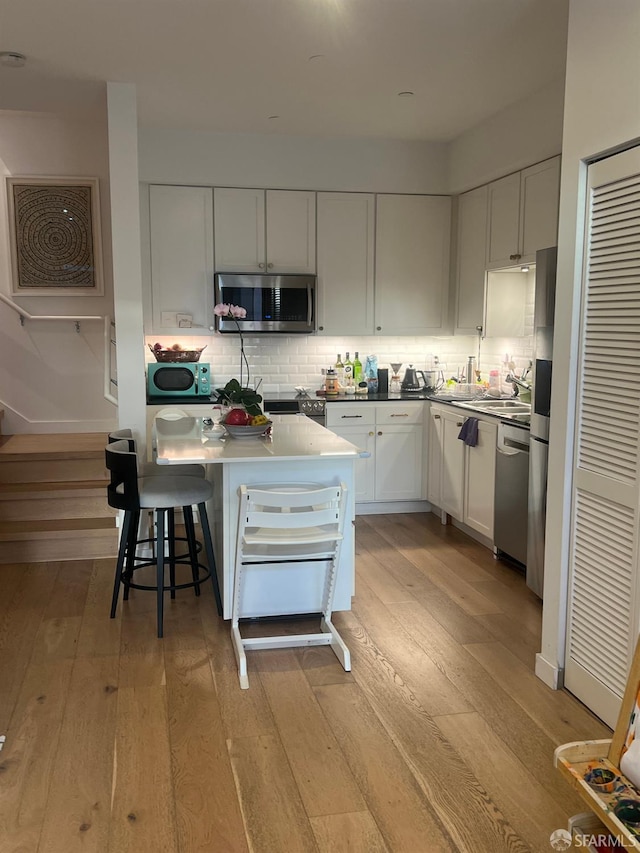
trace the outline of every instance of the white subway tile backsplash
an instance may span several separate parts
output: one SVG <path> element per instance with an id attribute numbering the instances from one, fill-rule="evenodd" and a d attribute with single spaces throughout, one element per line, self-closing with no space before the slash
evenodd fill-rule
<path id="1" fill-rule="evenodd" d="M 431 367 L 436 356 L 446 367 L 447 376 L 454 376 L 466 364 L 469 354 L 478 358 L 478 340 L 476 336 L 414 337 L 339 337 L 265 335 L 244 337 L 244 348 L 251 372 L 251 385 L 261 376 L 262 380 L 261 393 L 288 392 L 299 384 L 314 390 L 322 383 L 321 370 L 333 364 L 339 352 L 344 359 L 347 350 L 353 360 L 356 350 L 364 366 L 366 355 L 377 354 L 379 367 L 389 367 L 390 362 L 402 361 L 403 369 L 410 363 L 419 368 Z M 200 359 L 211 364 L 213 387 L 220 387 L 233 377 L 240 378 L 240 343 L 238 335 L 213 335 L 185 338 L 155 336 L 146 340 L 150 343 L 159 342 L 169 347 L 178 342 L 186 348 L 207 345 Z M 486 338 L 481 341 L 479 362 L 481 373 L 488 378 L 489 369 L 502 369 L 506 352 L 515 361 L 518 372 L 527 367 L 532 351 L 532 339 L 530 335 L 517 339 Z M 526 331 L 532 332 L 533 308 L 531 304 L 531 318 L 527 317 Z M 145 347 L 147 361 L 154 361 L 151 352 Z M 243 365 L 243 378 L 247 368 Z"/>

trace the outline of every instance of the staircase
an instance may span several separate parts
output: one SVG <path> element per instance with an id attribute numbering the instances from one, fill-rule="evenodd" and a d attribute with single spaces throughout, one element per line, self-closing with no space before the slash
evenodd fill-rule
<path id="1" fill-rule="evenodd" d="M 104 457 L 107 436 L 102 433 L 58 434 L 0 436 L 0 563 L 19 563 L 98 558 L 115 556 L 117 549 L 116 511 L 107 505 L 106 488 L 108 480 Z"/>

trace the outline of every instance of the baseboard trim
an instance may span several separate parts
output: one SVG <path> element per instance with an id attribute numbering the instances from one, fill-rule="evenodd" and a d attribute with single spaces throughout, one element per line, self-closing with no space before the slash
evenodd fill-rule
<path id="1" fill-rule="evenodd" d="M 368 502 L 356 503 L 355 508 L 356 515 L 377 514 L 408 513 L 422 513 L 431 511 L 431 504 L 426 501 L 382 501 L 380 502 Z"/>
<path id="2" fill-rule="evenodd" d="M 561 689 L 564 685 L 564 669 L 552 664 L 545 659 L 541 653 L 537 653 L 535 660 L 535 675 L 549 687 L 554 690 Z"/>

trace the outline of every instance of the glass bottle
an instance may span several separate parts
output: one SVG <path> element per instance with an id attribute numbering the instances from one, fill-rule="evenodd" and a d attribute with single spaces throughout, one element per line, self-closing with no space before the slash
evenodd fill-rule
<path id="1" fill-rule="evenodd" d="M 362 364 L 359 358 L 359 354 L 356 350 L 353 365 L 353 377 L 354 383 L 356 387 L 363 378 L 363 373 Z"/>
<path id="2" fill-rule="evenodd" d="M 337 396 L 338 392 L 338 380 L 336 372 L 334 368 L 330 367 L 327 371 L 325 379 L 325 396 Z"/>
<path id="3" fill-rule="evenodd" d="M 347 351 L 344 366 L 344 386 L 353 386 L 353 380 L 354 368 L 349 356 L 349 354 Z"/>
<path id="4" fill-rule="evenodd" d="M 341 358 L 341 354 L 338 353 L 336 362 L 334 366 L 335 371 L 339 385 L 342 386 L 344 385 L 344 365 Z"/>

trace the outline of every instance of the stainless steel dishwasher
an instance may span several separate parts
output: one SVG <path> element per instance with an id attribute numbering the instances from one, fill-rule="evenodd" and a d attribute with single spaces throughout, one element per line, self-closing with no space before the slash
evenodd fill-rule
<path id="1" fill-rule="evenodd" d="M 494 533 L 494 546 L 498 556 L 506 556 L 526 566 L 527 557 L 528 497 L 529 461 L 529 429 L 500 422 L 498 429 L 495 478 Z"/>

